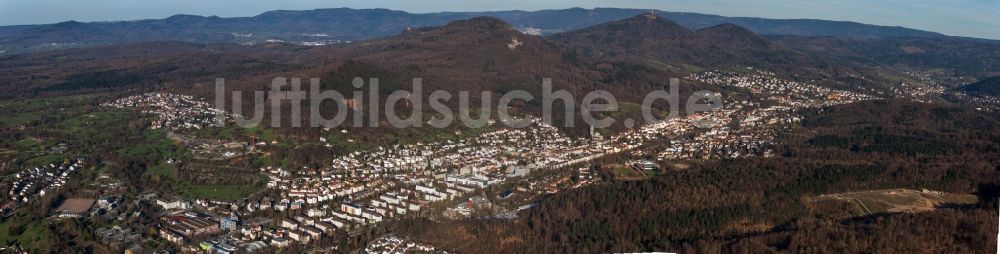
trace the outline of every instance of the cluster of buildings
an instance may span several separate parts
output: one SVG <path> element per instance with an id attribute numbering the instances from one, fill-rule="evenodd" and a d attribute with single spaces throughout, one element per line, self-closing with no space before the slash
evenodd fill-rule
<path id="1" fill-rule="evenodd" d="M 1000 96 L 991 96 L 984 94 L 980 94 L 972 95 L 959 89 L 952 90 L 948 90 L 945 94 L 947 98 L 968 103 L 978 111 L 991 112 L 1000 110 Z"/>
<path id="2" fill-rule="evenodd" d="M 195 99 L 191 96 L 169 93 L 154 92 L 126 97 L 102 104 L 106 107 L 119 108 L 138 108 L 144 113 L 151 114 L 156 117 L 150 123 L 150 128 L 155 129 L 165 128 L 171 130 L 196 130 L 216 126 L 219 117 L 230 120 L 233 116 L 217 109 L 205 102 Z M 190 149 L 195 156 L 201 158 L 230 158 L 256 151 L 256 146 L 268 144 L 266 142 L 256 143 L 249 142 L 194 138 L 171 131 L 167 133 L 167 137 L 183 144 Z"/>
<path id="3" fill-rule="evenodd" d="M 125 221 L 128 215 L 124 209 L 124 200 L 121 196 L 113 195 L 109 195 L 102 195 L 96 200 L 94 209 L 92 209 L 91 216 L 97 216 L 106 219 L 116 219 L 120 221 Z"/>
<path id="4" fill-rule="evenodd" d="M 122 248 L 127 247 L 141 240 L 142 236 L 139 231 L 129 227 L 113 226 L 111 227 L 101 228 L 95 231 L 95 235 L 99 238 L 101 242 L 114 248 Z"/>
<path id="5" fill-rule="evenodd" d="M 898 96 L 906 96 L 912 98 L 917 101 L 926 102 L 948 92 L 950 87 L 956 84 L 965 84 L 968 80 L 960 76 L 955 75 L 946 71 L 904 71 L 910 80 L 908 84 L 905 80 L 897 87 L 889 87 L 889 92 Z"/>
<path id="6" fill-rule="evenodd" d="M 0 209 L 4 215 L 16 209 L 21 205 L 25 204 L 51 193 L 55 193 L 58 189 L 63 187 L 69 180 L 72 175 L 82 168 L 84 163 L 82 159 L 68 160 L 58 165 L 55 164 L 23 170 L 14 174 L 9 188 L 6 193 L 6 198 L 0 206 Z"/>
<path id="7" fill-rule="evenodd" d="M 505 192 L 503 199 L 519 192 L 531 196 L 557 192 L 564 188 L 574 188 L 593 182 L 589 168 L 582 168 L 578 175 L 587 176 L 580 181 L 565 174 L 543 175 L 527 178 L 527 174 L 583 164 L 607 155 L 632 151 L 649 142 L 670 143 L 659 158 L 686 158 L 768 156 L 767 144 L 772 141 L 778 126 L 786 126 L 799 120 L 788 112 L 804 102 L 830 101 L 829 94 L 836 94 L 834 101 L 853 101 L 850 94 L 816 88 L 814 94 L 821 99 L 788 99 L 786 105 L 762 108 L 757 104 L 744 101 L 733 102 L 718 110 L 649 124 L 606 137 L 593 130 L 590 138 L 570 138 L 538 118 L 528 117 L 532 124 L 525 129 L 498 129 L 462 139 L 378 147 L 333 158 L 327 166 L 320 169 L 263 167 L 260 171 L 269 178 L 267 187 L 278 192 L 278 197 L 254 197 L 235 202 L 200 200 L 193 203 L 177 199 L 160 199 L 155 202 L 165 209 L 177 212 L 162 217 L 161 236 L 180 245 L 197 241 L 200 249 L 228 253 L 234 249 L 263 246 L 280 248 L 294 244 L 309 244 L 341 232 L 349 232 L 362 226 L 409 216 L 426 216 L 431 207 L 447 207 L 451 212 L 468 216 L 475 207 L 494 207 L 482 194 L 484 189 L 514 181 L 517 187 Z M 202 128 L 214 124 L 216 114 L 224 114 L 188 96 L 158 93 L 127 97 L 105 105 L 113 107 L 139 107 L 158 116 L 158 126 L 170 128 Z M 798 89 L 813 89 L 807 85 L 748 77 L 733 76 L 728 83 L 779 89 L 776 94 L 794 93 Z M 238 215 L 254 218 L 257 213 L 274 211 L 289 216 L 275 221 L 240 222 Z M 228 231 L 234 239 L 196 240 Z M 223 211 L 224 215 L 208 216 L 194 210 Z M 390 251 L 402 246 L 390 240 L 383 240 Z M 721 80 L 721 76 L 702 76 L 703 80 Z"/>
<path id="8" fill-rule="evenodd" d="M 235 244 L 217 240 L 208 240 L 224 232 L 224 226 L 226 230 L 234 230 L 227 219 L 219 220 L 215 217 L 190 210 L 173 210 L 175 211 L 164 215 L 159 218 L 160 227 L 157 233 L 162 238 L 188 251 L 204 250 L 210 253 L 236 253 L 238 250 Z"/>
<path id="9" fill-rule="evenodd" d="M 758 156 L 767 157 L 774 156 L 771 146 L 777 134 L 802 121 L 795 111 L 804 108 L 815 108 L 878 99 L 873 96 L 859 92 L 840 90 L 812 84 L 781 79 L 774 73 L 756 70 L 748 72 L 735 72 L 713 71 L 691 74 L 688 79 L 699 82 L 716 85 L 736 87 L 748 90 L 752 95 L 760 99 L 760 102 L 747 100 L 731 100 L 715 111 L 689 115 L 682 119 L 673 119 L 671 123 L 677 125 L 689 125 L 700 128 L 689 135 L 670 141 L 670 145 L 657 154 L 659 159 L 704 159 L 753 157 Z"/>
<path id="10" fill-rule="evenodd" d="M 754 94 L 781 105 L 794 108 L 821 107 L 877 99 L 873 96 L 859 92 L 835 89 L 814 84 L 788 80 L 777 77 L 775 73 L 763 71 L 739 72 L 710 71 L 691 74 L 688 79 L 709 84 L 737 87 L 745 89 Z"/>
<path id="11" fill-rule="evenodd" d="M 350 40 L 334 39 L 329 34 L 323 33 L 304 33 L 294 38 L 302 40 L 287 41 L 278 39 L 267 39 L 261 40 L 252 33 L 247 33 L 231 32 L 230 35 L 242 41 L 242 45 L 255 45 L 260 42 L 269 43 L 291 43 L 306 46 L 323 46 L 328 45 L 349 44 L 353 42 Z"/>
<path id="12" fill-rule="evenodd" d="M 419 143 L 386 147 L 382 146 L 368 151 L 358 151 L 333 159 L 331 170 L 336 171 L 342 169 L 348 170 L 353 176 L 370 177 L 418 170 L 428 174 L 452 172 L 465 175 L 475 173 L 487 174 L 506 168 L 519 166 L 538 168 L 551 163 L 574 159 L 574 153 L 566 153 L 569 149 L 580 148 L 581 144 L 564 136 L 555 128 L 535 118 L 530 128 L 514 129 L 504 129 L 483 133 L 474 137 L 457 140 L 450 140 L 431 143 Z"/>
<path id="13" fill-rule="evenodd" d="M 521 32 L 527 35 L 538 36 L 542 36 L 543 34 L 543 30 L 538 28 L 530 27 L 526 27 L 522 29 L 521 28 Z"/>
<path id="14" fill-rule="evenodd" d="M 815 107 L 873 99 L 867 95 L 778 79 L 770 72 L 743 73 L 707 72 L 693 75 L 689 79 L 714 84 L 742 87 L 770 101 L 768 106 L 746 100 L 731 101 L 716 110 L 648 124 L 606 137 L 593 130 L 590 138 L 570 138 L 538 118 L 527 117 L 532 123 L 528 128 L 494 130 L 465 138 L 435 142 L 381 146 L 336 157 L 320 169 L 267 167 L 259 169 L 269 179 L 266 187 L 277 192 L 276 196 L 254 197 L 232 202 L 205 200 L 193 202 L 165 198 L 157 200 L 155 204 L 173 212 L 161 217 L 160 236 L 179 245 L 218 253 L 253 252 L 268 248 L 282 248 L 296 244 L 311 244 L 331 238 L 338 233 L 350 233 L 363 226 L 406 217 L 432 216 L 443 206 L 449 212 L 469 216 L 477 207 L 495 207 L 484 195 L 488 188 L 514 182 L 513 186 L 496 198 L 504 200 L 517 195 L 519 202 L 547 193 L 583 186 L 593 181 L 592 172 L 586 166 L 570 174 L 537 174 L 587 163 L 607 155 L 636 151 L 646 143 L 661 146 L 656 156 L 661 159 L 734 158 L 752 156 L 772 156 L 770 146 L 777 134 L 800 121 L 793 111 L 805 107 Z M 105 105 L 113 107 L 139 107 L 158 116 L 153 126 L 171 128 L 203 128 L 212 125 L 220 112 L 188 96 L 156 93 L 123 98 Z M 434 248 L 387 235 L 371 243 L 365 250 L 380 253 L 433 252 Z M 652 167 L 655 163 L 644 161 L 638 167 Z M 518 210 L 527 209 L 531 204 L 519 204 Z M 274 213 L 283 216 L 272 220 Z M 241 222 L 240 217 L 251 218 Z"/>
<path id="15" fill-rule="evenodd" d="M 159 236 L 187 251 L 203 251 L 213 253 L 255 253 L 288 247 L 294 244 L 312 244 L 335 235 L 337 229 L 347 230 L 339 221 L 330 222 L 324 210 L 312 209 L 304 214 L 276 220 L 261 216 L 246 220 L 240 215 L 250 215 L 255 212 L 270 211 L 287 211 L 292 208 L 301 209 L 302 205 L 284 201 L 273 202 L 266 198 L 258 201 L 243 200 L 231 202 L 227 201 L 197 200 L 193 202 L 177 198 L 167 197 L 155 198 L 154 203 L 168 212 L 160 218 Z"/>
<path id="16" fill-rule="evenodd" d="M 142 112 L 155 115 L 157 119 L 151 120 L 150 127 L 154 129 L 162 128 L 177 129 L 200 129 L 215 125 L 219 116 L 227 117 L 227 113 L 217 109 L 206 102 L 194 99 L 193 96 L 170 93 L 153 92 L 144 94 L 125 97 L 120 99 L 102 104 L 101 106 L 117 108 L 141 108 Z"/>
<path id="17" fill-rule="evenodd" d="M 335 236 L 337 228 L 333 223 L 309 216 L 294 216 L 278 220 L 273 220 L 266 218 L 261 218 L 245 221 L 234 212 L 227 215 L 210 215 L 189 209 L 172 212 L 161 217 L 161 227 L 158 233 L 160 237 L 179 246 L 186 250 L 197 251 L 204 251 L 212 253 L 251 253 L 286 248 L 295 244 L 313 244 Z"/>
<path id="18" fill-rule="evenodd" d="M 219 235 L 226 232 L 234 233 L 239 232 L 241 220 L 234 214 L 230 216 L 211 215 L 197 211 L 196 206 L 209 205 L 206 201 L 192 202 L 176 197 L 162 197 L 154 198 L 155 193 L 145 198 L 168 212 L 158 218 L 160 226 L 157 234 L 162 238 L 180 247 L 187 252 L 230 253 L 235 253 L 241 251 L 248 253 L 259 252 L 270 245 L 259 241 L 235 241 L 238 239 L 231 239 Z M 203 209 L 207 211 L 215 211 L 215 209 Z"/>
<path id="19" fill-rule="evenodd" d="M 691 134 L 670 140 L 669 145 L 658 154 L 658 159 L 708 159 L 754 157 L 768 157 L 773 156 L 773 150 L 771 146 L 778 133 L 801 121 L 799 117 L 795 116 L 790 108 L 783 106 L 774 106 L 761 108 L 755 103 L 743 101 L 737 101 L 726 105 L 719 110 L 688 116 L 682 119 L 674 119 L 675 124 L 695 126 Z"/>
<path id="20" fill-rule="evenodd" d="M 566 137 L 555 128 L 536 118 L 528 118 L 533 122 L 530 127 L 518 129 L 504 129 L 487 132 L 465 139 L 382 147 L 352 153 L 332 159 L 330 167 L 319 170 L 307 169 L 298 170 L 266 167 L 260 170 L 269 177 L 268 187 L 280 191 L 280 200 L 260 200 L 247 203 L 244 211 L 251 212 L 270 209 L 278 211 L 302 211 L 310 218 L 332 224 L 338 229 L 347 230 L 359 226 L 415 214 L 434 204 L 457 201 L 459 208 L 468 200 L 474 201 L 482 189 L 512 181 L 533 182 L 522 191 L 535 190 L 552 193 L 562 188 L 589 183 L 585 181 L 571 182 L 568 175 L 549 179 L 542 178 L 524 179 L 526 175 L 535 171 L 567 167 L 588 162 L 606 155 L 629 151 L 649 141 L 668 135 L 675 135 L 695 129 L 693 120 L 673 120 L 649 125 L 606 138 L 595 133 L 591 139 L 573 139 Z"/>
<path id="21" fill-rule="evenodd" d="M 393 235 L 385 235 L 369 243 L 365 248 L 364 253 L 386 254 L 401 253 L 447 253 L 446 251 L 438 250 L 433 246 L 428 244 L 419 243 Z"/>
<path id="22" fill-rule="evenodd" d="M 324 40 L 306 41 L 302 41 L 298 43 L 299 45 L 308 46 L 319 46 L 332 45 L 345 44 L 349 44 L 353 41 L 348 40 L 332 39 L 328 40 Z"/>
<path id="23" fill-rule="evenodd" d="M 970 96 L 961 92 L 955 93 L 958 97 L 975 105 L 975 109 L 978 111 L 991 112 L 1000 110 L 1000 97 L 990 96 Z"/>
<path id="24" fill-rule="evenodd" d="M 916 101 L 926 103 L 930 102 L 930 99 L 942 94 L 948 89 L 944 86 L 938 85 L 919 84 L 903 82 L 895 86 L 889 87 L 888 91 L 893 94 L 899 96 L 905 96 L 911 98 Z"/>
<path id="25" fill-rule="evenodd" d="M 166 227 L 161 228 L 161 234 L 165 236 L 178 236 L 185 238 L 189 238 L 217 233 L 221 231 L 221 226 L 219 222 L 207 217 L 202 216 L 201 214 L 192 212 L 191 214 L 172 214 L 161 217 L 161 220 Z M 170 237 L 164 237 L 169 240 L 173 240 Z"/>
<path id="26" fill-rule="evenodd" d="M 269 177 L 268 187 L 280 191 L 280 200 L 263 200 L 251 202 L 244 208 L 249 212 L 268 209 L 280 211 L 300 210 L 314 219 L 330 223 L 339 229 L 347 229 L 416 213 L 433 204 L 445 202 L 462 202 L 474 199 L 482 189 L 512 181 L 537 181 L 538 190 L 551 193 L 580 182 L 568 184 L 569 176 L 563 176 L 546 181 L 522 178 L 533 171 L 568 167 L 592 161 L 606 155 L 631 151 L 651 141 L 663 142 L 665 137 L 687 137 L 670 141 L 670 145 L 660 158 L 677 158 L 769 156 L 771 152 L 768 148 L 780 126 L 788 126 L 799 121 L 786 105 L 760 109 L 758 104 L 742 101 L 732 103 L 718 110 L 650 124 L 607 137 L 594 133 L 591 138 L 570 139 L 538 118 L 527 118 L 533 122 L 528 128 L 495 130 L 464 139 L 378 147 L 365 151 L 358 151 L 332 159 L 330 166 L 319 170 L 307 169 L 298 170 L 266 167 L 260 170 Z M 739 125 L 729 124 L 736 118 Z"/>
<path id="27" fill-rule="evenodd" d="M 609 153 L 624 151 L 638 146 L 645 134 L 640 131 L 632 131 L 625 135 L 597 140 L 573 139 L 565 137 L 555 128 L 536 118 L 530 118 L 532 126 L 519 129 L 504 129 L 487 132 L 465 139 L 382 147 L 352 153 L 332 159 L 331 166 L 320 170 L 290 170 L 273 167 L 262 168 L 262 172 L 269 177 L 268 188 L 280 190 L 281 200 L 248 206 L 248 210 L 268 208 L 280 211 L 302 209 L 310 214 L 325 214 L 325 221 L 335 222 L 337 226 L 364 225 L 419 212 L 422 208 L 438 202 L 462 200 L 479 190 L 525 176 L 532 171 L 564 167 L 589 161 Z"/>

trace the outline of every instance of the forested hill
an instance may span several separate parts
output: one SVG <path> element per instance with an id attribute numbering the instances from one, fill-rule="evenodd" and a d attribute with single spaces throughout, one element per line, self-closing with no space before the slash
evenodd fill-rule
<path id="1" fill-rule="evenodd" d="M 988 78 L 976 83 L 970 84 L 957 88 L 959 90 L 975 96 L 1000 96 L 1000 75 L 995 77 Z"/>

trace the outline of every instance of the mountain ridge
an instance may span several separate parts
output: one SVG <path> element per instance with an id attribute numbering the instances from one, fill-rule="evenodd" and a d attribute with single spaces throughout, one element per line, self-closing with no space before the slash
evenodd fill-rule
<path id="1" fill-rule="evenodd" d="M 492 16 L 504 20 L 519 30 L 536 29 L 545 35 L 565 32 L 648 13 L 648 10 L 611 8 L 516 11 L 412 13 L 387 9 L 366 9 L 330 8 L 310 10 L 282 10 L 268 11 L 255 16 L 226 18 L 180 14 L 162 19 L 148 19 L 129 21 L 91 22 L 80 22 L 106 31 L 109 35 L 85 37 L 74 36 L 62 37 L 40 34 L 37 28 L 53 27 L 59 24 L 0 26 L 0 49 L 5 49 L 9 54 L 45 50 L 61 47 L 100 45 L 149 41 L 172 40 L 205 43 L 259 43 L 267 41 L 278 41 L 327 44 L 392 36 L 407 27 L 440 26 L 452 21 L 468 19 L 480 16 Z M 856 38 L 876 38 L 899 37 L 934 38 L 949 37 L 942 34 L 906 28 L 869 25 L 855 22 L 800 19 L 781 20 L 777 19 L 730 17 L 692 13 L 657 11 L 657 15 L 670 19 L 690 30 L 697 30 L 725 23 L 737 24 L 759 34 L 774 35 L 829 36 Z"/>
<path id="2" fill-rule="evenodd" d="M 695 31 L 691 31 L 666 18 L 647 14 L 642 14 L 628 19 L 598 25 L 578 30 L 553 35 L 548 38 L 558 42 L 567 45 L 582 54 L 600 57 L 639 62 L 648 59 L 674 65 L 686 65 L 701 68 L 722 68 L 748 66 L 765 67 L 769 65 L 780 70 L 802 65 L 810 59 L 802 54 L 777 45 L 765 38 L 745 28 L 731 24 L 723 24 Z"/>
<path id="3" fill-rule="evenodd" d="M 206 63 L 220 58 L 233 59 L 216 69 L 242 73 L 249 72 L 262 76 L 279 73 L 264 69 L 273 66 L 321 77 L 349 61 L 357 62 L 358 69 L 378 69 L 376 73 L 391 73 L 400 78 L 396 84 L 409 83 L 404 77 L 424 77 L 428 88 L 464 90 L 492 90 L 500 92 L 510 89 L 531 90 L 543 77 L 558 80 L 556 85 L 574 92 L 588 91 L 600 87 L 615 89 L 623 87 L 654 88 L 657 77 L 682 75 L 703 70 L 753 67 L 806 80 L 835 80 L 855 86 L 882 85 L 884 80 L 877 80 L 880 71 L 894 73 L 894 69 L 883 69 L 878 61 L 818 52 L 788 46 L 790 40 L 762 36 L 736 24 L 723 24 L 692 31 L 664 17 L 642 13 L 625 19 L 549 36 L 538 36 L 525 33 L 497 17 L 480 17 L 451 22 L 438 26 L 394 30 L 392 36 L 332 47 L 312 47 L 283 43 L 266 43 L 250 46 L 239 46 L 231 43 L 180 45 L 161 50 L 158 44 L 116 47 L 121 50 L 133 50 L 128 60 L 107 59 L 107 69 L 138 73 L 154 78 L 160 70 L 179 70 L 172 73 L 199 73 L 193 66 L 174 66 L 181 62 Z M 0 64 L 26 71 L 34 69 L 18 67 L 24 64 L 42 64 L 54 56 L 65 57 L 77 54 L 92 56 L 88 50 L 63 50 L 53 54 L 22 54 L 0 57 Z M 51 79 L 43 82 L 24 79 L 11 80 L 11 86 L 25 86 L 22 92 L 45 91 L 45 85 L 73 79 L 72 72 L 50 68 Z M 96 71 L 93 58 L 78 57 L 77 71 Z M 996 71 L 992 66 L 969 62 L 969 71 Z M 178 59 L 169 48 L 181 48 L 180 52 L 190 52 L 191 56 Z M 161 65 L 144 69 L 146 58 L 162 61 Z M 844 77 L 870 77 L 869 80 L 849 79 Z M 262 51 L 243 57 L 237 55 L 256 51 Z M 66 27 L 90 24 L 66 23 Z M 178 15 L 175 20 L 193 18 Z M 850 44 L 833 46 L 849 49 Z M 872 52 L 864 51 L 856 53 L 863 56 Z M 197 80 L 192 77 L 181 80 Z"/>

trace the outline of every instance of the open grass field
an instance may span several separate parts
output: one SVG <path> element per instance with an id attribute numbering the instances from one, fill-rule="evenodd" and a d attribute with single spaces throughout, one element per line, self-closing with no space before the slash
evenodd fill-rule
<path id="1" fill-rule="evenodd" d="M 28 165 L 37 165 L 58 164 L 64 162 L 71 157 L 61 154 L 48 154 L 46 155 L 40 156 L 29 159 L 25 164 Z"/>
<path id="2" fill-rule="evenodd" d="M 977 202 L 976 196 L 965 194 L 955 194 L 933 191 L 922 191 L 907 189 L 890 189 L 888 190 L 880 190 L 822 195 L 816 198 L 817 201 L 836 200 L 843 202 L 847 202 L 857 206 L 858 210 L 862 215 L 867 214 L 930 211 L 944 205 L 956 205 L 971 204 Z"/>
<path id="3" fill-rule="evenodd" d="M 250 195 L 258 191 L 258 187 L 251 185 L 190 185 L 180 188 L 183 192 L 182 195 L 188 198 L 201 199 L 228 200 L 236 200 Z"/>
<path id="4" fill-rule="evenodd" d="M 8 115 L 0 116 L 0 127 L 11 128 L 16 127 L 20 125 L 38 120 L 41 118 L 40 114 L 37 112 L 27 112 L 23 113 L 17 113 Z"/>
<path id="5" fill-rule="evenodd" d="M 7 113 L 0 115 L 0 128 L 10 128 L 40 120 L 45 116 L 50 116 L 74 111 L 90 104 L 96 98 L 100 98 L 101 94 L 53 97 L 24 100 L 12 100 L 0 101 L 0 109 Z"/>
<path id="6" fill-rule="evenodd" d="M 0 242 L 4 243 L 13 242 L 19 242 L 25 249 L 44 250 L 49 248 L 47 239 L 51 233 L 44 220 L 40 220 L 27 222 L 16 216 L 3 220 L 0 224 Z"/>
<path id="7" fill-rule="evenodd" d="M 143 174 L 155 176 L 165 180 L 177 180 L 177 176 L 176 168 L 172 166 L 168 165 L 159 165 L 153 166 L 148 168 Z"/>
<path id="8" fill-rule="evenodd" d="M 655 174 L 655 171 L 650 171 L 644 172 L 646 174 L 644 175 L 633 168 L 629 166 L 620 164 L 613 164 L 611 165 L 604 165 L 603 168 L 609 171 L 616 179 L 621 180 L 629 181 L 630 180 L 640 180 L 649 178 L 651 175 Z"/>

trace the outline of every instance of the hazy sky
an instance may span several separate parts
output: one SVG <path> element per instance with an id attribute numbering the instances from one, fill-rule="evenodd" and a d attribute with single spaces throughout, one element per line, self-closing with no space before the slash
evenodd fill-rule
<path id="1" fill-rule="evenodd" d="M 994 0 L 842 0 L 828 1 L 806 0 L 775 0 L 759 1 L 737 0 L 510 0 L 495 1 L 475 0 L 393 0 L 389 1 L 367 0 L 183 0 L 158 1 L 138 0 L 0 0 L 0 25 L 52 23 L 69 20 L 86 21 L 105 21 L 162 18 L 175 14 L 217 15 L 222 17 L 251 16 L 270 10 L 297 10 L 340 7 L 361 8 L 385 8 L 415 12 L 559 9 L 573 7 L 614 7 L 643 8 L 735 16 L 778 18 L 809 18 L 852 21 L 872 24 L 902 26 L 953 35 L 1000 39 L 1000 1 Z"/>

